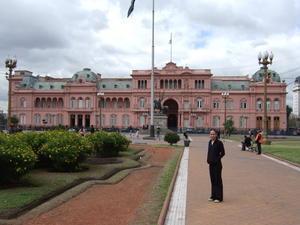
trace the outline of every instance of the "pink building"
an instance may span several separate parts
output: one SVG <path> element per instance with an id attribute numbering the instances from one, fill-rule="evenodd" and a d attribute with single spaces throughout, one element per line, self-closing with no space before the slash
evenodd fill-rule
<path id="1" fill-rule="evenodd" d="M 93 72 L 86 68 L 74 74 L 72 78 L 58 78 L 33 76 L 31 71 L 17 70 L 11 79 L 12 85 L 12 115 L 18 116 L 20 125 L 33 127 L 62 125 L 71 127 L 78 126 L 113 127 L 125 128 L 129 126 L 138 127 L 149 124 L 150 118 L 150 82 L 151 70 L 133 70 L 130 78 L 104 78 L 99 74 Z M 227 119 L 231 118 L 234 122 L 234 126 L 238 129 L 263 128 L 264 95 L 263 90 L 263 70 L 259 70 L 252 76 L 213 76 L 210 69 L 191 69 L 187 67 L 180 67 L 171 62 L 161 69 L 155 69 L 155 79 L 154 83 L 155 99 L 161 99 L 162 105 L 167 106 L 168 128 L 222 128 L 226 114 Z M 268 99 L 267 104 L 268 126 L 270 130 L 286 130 L 286 84 L 280 80 L 280 76 L 276 72 L 269 70 L 271 81 L 268 85 L 267 92 Z M 225 99 L 222 95 L 223 91 L 230 94 Z"/>

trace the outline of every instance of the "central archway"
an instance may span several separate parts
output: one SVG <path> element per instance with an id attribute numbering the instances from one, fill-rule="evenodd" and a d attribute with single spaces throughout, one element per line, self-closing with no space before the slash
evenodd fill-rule
<path id="1" fill-rule="evenodd" d="M 163 106 L 167 106 L 167 112 L 166 114 L 168 118 L 167 123 L 167 127 L 172 130 L 177 131 L 178 117 L 178 104 L 175 100 L 171 99 L 167 99 L 163 104 Z"/>

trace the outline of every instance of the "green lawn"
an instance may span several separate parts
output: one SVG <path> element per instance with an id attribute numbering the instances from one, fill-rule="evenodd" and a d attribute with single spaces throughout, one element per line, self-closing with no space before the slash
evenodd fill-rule
<path id="1" fill-rule="evenodd" d="M 270 139 L 272 141 L 271 145 L 262 145 L 262 152 L 265 152 L 286 160 L 299 164 L 300 164 L 300 137 L 296 137 L 292 136 L 294 137 L 285 137 L 280 139 L 276 138 Z M 229 138 L 229 139 L 233 140 L 238 141 L 240 142 L 243 138 L 243 136 L 241 135 L 234 135 Z"/>
<path id="2" fill-rule="evenodd" d="M 129 158 L 130 154 L 129 152 L 126 153 L 127 157 L 121 159 L 124 161 L 121 163 L 100 165 L 92 164 L 87 165 L 89 169 L 81 172 L 67 173 L 48 172 L 47 170 L 37 169 L 32 171 L 28 174 L 22 178 L 22 183 L 20 183 L 19 187 L 11 187 L 7 188 L 3 187 L 0 187 L 0 215 L 7 212 L 12 209 L 19 208 L 42 198 L 42 197 L 50 194 L 57 190 L 62 189 L 73 182 L 78 181 L 78 179 L 86 179 L 90 178 L 94 179 L 101 178 L 105 174 L 109 173 L 115 169 L 122 169 L 135 167 L 140 166 L 138 162 Z M 134 154 L 134 150 L 130 153 Z"/>

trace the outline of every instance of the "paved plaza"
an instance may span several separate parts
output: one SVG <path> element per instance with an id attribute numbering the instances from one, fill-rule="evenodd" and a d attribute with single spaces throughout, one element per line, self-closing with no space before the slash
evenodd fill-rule
<path id="1" fill-rule="evenodd" d="M 233 141 L 225 140 L 225 148 L 226 154 L 223 160 L 223 166 L 224 202 L 220 203 L 207 202 L 210 195 L 210 183 L 207 163 L 206 159 L 208 136 L 192 137 L 193 141 L 189 150 L 188 159 L 188 166 L 184 167 L 180 174 L 186 171 L 188 179 L 186 183 L 187 187 L 182 184 L 177 184 L 182 188 L 187 189 L 186 196 L 186 209 L 185 213 L 181 212 L 181 215 L 185 215 L 185 224 L 188 225 L 290 225 L 296 225 L 300 224 L 300 173 L 299 168 L 291 167 L 281 164 L 262 155 L 257 155 L 251 152 L 240 151 L 239 143 Z M 170 215 L 175 210 L 185 210 L 179 205 L 171 204 L 165 225 L 171 220 Z M 183 225 L 181 216 L 177 220 L 173 218 L 173 225 Z M 179 191 L 173 193 L 172 199 L 176 198 L 181 199 L 185 196 L 176 196 Z"/>

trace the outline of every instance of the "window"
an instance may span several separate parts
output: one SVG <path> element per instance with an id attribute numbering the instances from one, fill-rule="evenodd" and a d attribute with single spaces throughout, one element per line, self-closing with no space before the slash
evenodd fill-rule
<path id="1" fill-rule="evenodd" d="M 140 121 L 140 126 L 144 126 L 145 124 L 145 117 L 144 116 L 140 116 L 139 123 Z"/>
<path id="2" fill-rule="evenodd" d="M 128 84 L 127 83 L 126 88 L 130 88 L 130 85 Z"/>
<path id="3" fill-rule="evenodd" d="M 214 100 L 213 103 L 213 107 L 214 109 L 218 109 L 220 104 L 219 101 L 220 100 Z"/>
<path id="4" fill-rule="evenodd" d="M 197 116 L 196 125 L 198 127 L 203 127 L 203 120 L 204 122 L 203 117 L 199 116 L 198 118 Z"/>
<path id="5" fill-rule="evenodd" d="M 247 117 L 243 116 L 241 116 L 239 122 L 239 127 L 242 128 L 247 128 Z"/>
<path id="6" fill-rule="evenodd" d="M 267 111 L 270 111 L 271 107 L 271 103 L 270 99 L 267 99 Z"/>
<path id="7" fill-rule="evenodd" d="M 124 127 L 128 127 L 130 125 L 129 116 L 130 115 L 123 115 L 123 117 L 122 122 L 124 123 L 122 123 Z"/>
<path id="8" fill-rule="evenodd" d="M 26 115 L 24 114 L 20 114 L 19 119 L 20 126 L 21 125 L 25 125 L 26 123 Z"/>
<path id="9" fill-rule="evenodd" d="M 102 88 L 106 88 L 106 85 L 104 84 L 103 83 Z"/>
<path id="10" fill-rule="evenodd" d="M 184 109 L 189 109 L 190 108 L 189 101 L 185 100 L 184 103 Z"/>
<path id="11" fill-rule="evenodd" d="M 116 84 L 115 83 L 114 88 L 118 88 L 118 85 Z"/>
<path id="12" fill-rule="evenodd" d="M 280 109 L 280 103 L 278 99 L 275 99 L 274 102 L 274 110 L 277 111 Z"/>
<path id="13" fill-rule="evenodd" d="M 218 116 L 213 116 L 213 127 L 218 128 L 220 127 L 220 117 Z"/>
<path id="14" fill-rule="evenodd" d="M 86 98 L 85 101 L 85 108 L 91 108 L 91 102 L 90 98 Z"/>
<path id="15" fill-rule="evenodd" d="M 24 97 L 23 96 L 20 100 L 20 107 L 25 108 L 26 106 L 26 101 Z"/>
<path id="16" fill-rule="evenodd" d="M 83 108 L 83 99 L 80 97 L 78 100 L 78 106 L 79 108 Z"/>
<path id="17" fill-rule="evenodd" d="M 34 117 L 34 125 L 39 126 L 37 125 L 41 125 L 41 118 L 40 114 L 35 114 Z"/>
<path id="18" fill-rule="evenodd" d="M 197 108 L 200 109 L 203 107 L 203 99 L 202 98 L 198 98 L 197 101 Z"/>
<path id="19" fill-rule="evenodd" d="M 76 108 L 76 101 L 75 97 L 73 97 L 71 98 L 70 107 L 72 108 Z"/>
<path id="20" fill-rule="evenodd" d="M 125 108 L 130 108 L 130 102 L 128 98 L 126 98 L 125 101 Z"/>
<path id="21" fill-rule="evenodd" d="M 262 109 L 262 100 L 260 99 L 258 99 L 256 103 L 256 109 L 259 111 L 263 110 Z"/>
<path id="22" fill-rule="evenodd" d="M 112 116 L 111 114 L 111 118 L 110 125 L 112 126 L 116 126 L 117 124 L 117 115 L 113 114 Z"/>
<path id="23" fill-rule="evenodd" d="M 243 109 L 247 109 L 247 100 L 246 99 L 242 99 L 240 102 L 240 108 Z"/>
<path id="24" fill-rule="evenodd" d="M 145 106 L 145 99 L 144 98 L 140 98 L 139 104 L 140 108 L 144 108 Z"/>
<path id="25" fill-rule="evenodd" d="M 185 128 L 189 128 L 190 127 L 190 123 L 189 119 L 184 119 L 183 123 L 184 121 L 184 126 Z"/>

